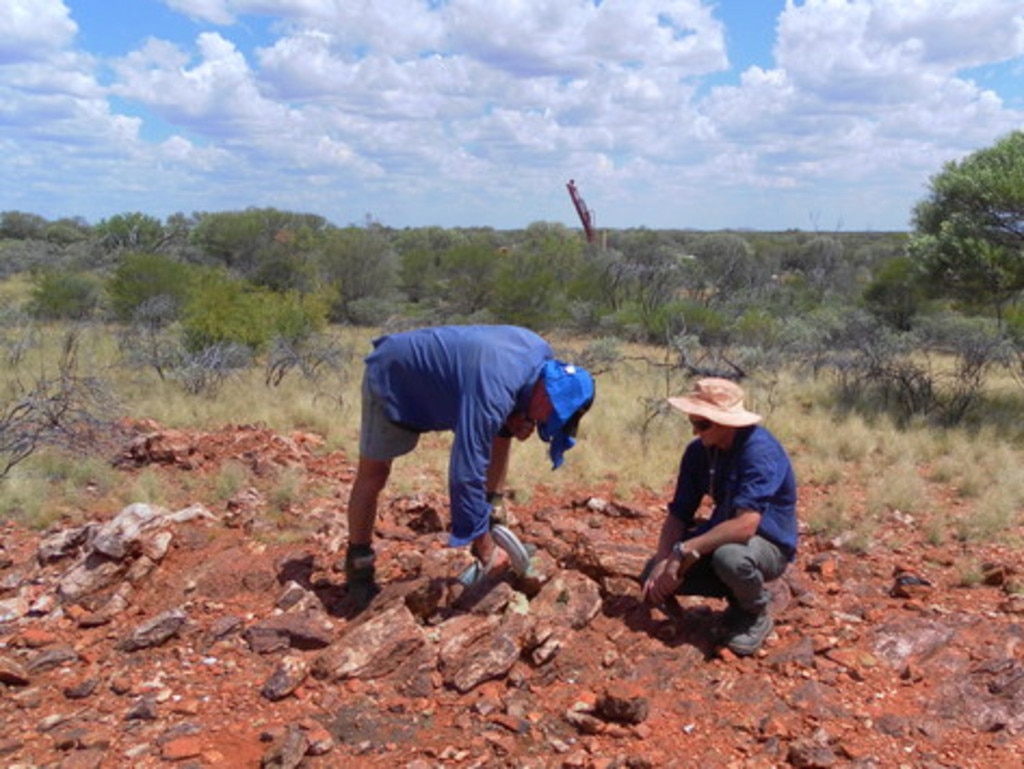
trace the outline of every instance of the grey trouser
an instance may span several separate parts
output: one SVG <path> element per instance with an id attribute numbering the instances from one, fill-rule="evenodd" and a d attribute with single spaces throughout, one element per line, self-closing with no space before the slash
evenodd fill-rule
<path id="1" fill-rule="evenodd" d="M 696 595 L 729 599 L 729 603 L 748 613 L 759 614 L 767 609 L 771 596 L 765 588 L 765 583 L 781 577 L 788 564 L 787 558 L 781 549 L 773 543 L 759 536 L 755 536 L 745 544 L 728 544 L 720 546 L 709 556 L 704 556 L 689 569 L 676 593 L 683 595 Z M 652 559 L 641 576 L 641 581 L 645 580 L 654 564 Z"/>
<path id="2" fill-rule="evenodd" d="M 360 447 L 360 456 L 371 459 L 388 461 L 412 451 L 418 443 L 419 434 L 398 425 L 388 419 L 380 399 L 370 390 L 368 373 L 364 372 L 362 388 Z"/>

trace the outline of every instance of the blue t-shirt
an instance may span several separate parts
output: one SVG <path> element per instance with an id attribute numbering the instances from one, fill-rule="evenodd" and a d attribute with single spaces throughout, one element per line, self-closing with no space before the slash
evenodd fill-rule
<path id="1" fill-rule="evenodd" d="M 369 388 L 381 399 L 388 419 L 417 432 L 453 430 L 454 438 L 449 465 L 449 489 L 452 519 L 451 545 L 464 545 L 488 531 L 490 507 L 485 499 L 485 481 L 493 440 L 513 412 L 526 411 L 533 388 L 546 360 L 555 357 L 547 341 L 529 330 L 512 326 L 452 326 L 421 329 L 383 336 L 373 341 L 375 349 L 366 359 Z"/>
<path id="2" fill-rule="evenodd" d="M 721 522 L 732 518 L 738 509 L 751 509 L 761 514 L 758 534 L 780 547 L 791 562 L 795 557 L 798 539 L 796 508 L 796 479 L 787 453 L 775 437 L 763 426 L 757 425 L 737 430 L 732 447 L 727 451 L 704 447 L 699 439 L 694 439 L 685 449 L 680 465 L 674 497 L 669 505 L 669 513 L 680 519 L 690 530 L 695 515 L 705 494 L 712 496 L 714 507 L 710 520 L 687 534 L 687 538 L 701 534 Z"/>

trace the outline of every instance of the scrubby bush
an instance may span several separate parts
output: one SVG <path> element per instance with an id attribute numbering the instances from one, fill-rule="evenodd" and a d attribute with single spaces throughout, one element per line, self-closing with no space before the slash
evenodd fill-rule
<path id="1" fill-rule="evenodd" d="M 93 315 L 100 305 L 103 295 L 101 282 L 95 275 L 87 273 L 56 271 L 45 271 L 37 274 L 28 309 L 33 317 L 44 320 L 83 320 Z"/>
<path id="2" fill-rule="evenodd" d="M 918 266 L 908 257 L 901 256 L 890 259 L 878 269 L 874 278 L 864 290 L 863 299 L 866 308 L 878 319 L 900 331 L 909 331 L 916 316 L 923 306 L 925 299 L 922 273 Z"/>
<path id="3" fill-rule="evenodd" d="M 292 340 L 304 338 L 322 329 L 326 325 L 327 297 L 318 295 L 305 295 L 294 292 L 279 294 L 252 285 L 244 281 L 233 280 L 221 271 L 209 271 L 190 295 L 182 321 L 184 348 L 193 353 L 221 344 L 235 344 L 244 346 L 257 353 L 264 351 L 275 336 Z"/>
<path id="4" fill-rule="evenodd" d="M 302 340 L 279 337 L 274 340 L 267 355 L 264 371 L 264 381 L 267 386 L 278 387 L 289 372 L 297 371 L 306 379 L 314 379 L 324 371 L 340 371 L 348 364 L 354 354 L 352 350 L 328 335 L 316 334 Z"/>
<path id="5" fill-rule="evenodd" d="M 188 351 L 179 364 L 171 373 L 173 378 L 180 382 L 188 394 L 195 395 L 213 395 L 230 376 L 247 368 L 252 364 L 252 349 L 243 344 L 221 341 L 198 350 Z"/>
<path id="6" fill-rule="evenodd" d="M 133 319 L 141 306 L 148 304 L 154 307 L 153 300 L 162 296 L 168 300 L 160 304 L 163 311 L 160 317 L 168 321 L 175 319 L 186 302 L 196 278 L 196 269 L 165 255 L 137 253 L 126 255 L 106 284 L 110 309 L 116 320 L 127 321 Z"/>
<path id="7" fill-rule="evenodd" d="M 720 345 L 727 340 L 731 330 L 729 318 L 720 310 L 687 300 L 682 300 L 669 303 L 661 307 L 651 320 L 647 328 L 648 334 L 648 341 L 657 342 L 670 338 L 682 332 L 695 334 L 703 344 L 710 346 Z"/>
<path id="8" fill-rule="evenodd" d="M 0 398 L 0 481 L 15 467 L 43 447 L 58 447 L 81 455 L 98 450 L 110 433 L 110 427 L 119 409 L 106 381 L 82 372 L 78 362 L 79 339 L 77 329 L 65 333 L 57 363 L 52 370 L 43 369 L 25 377 L 12 377 Z"/>

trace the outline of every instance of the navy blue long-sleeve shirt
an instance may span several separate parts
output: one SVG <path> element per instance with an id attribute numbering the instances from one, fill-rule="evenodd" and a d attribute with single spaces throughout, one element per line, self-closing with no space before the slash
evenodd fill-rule
<path id="1" fill-rule="evenodd" d="M 795 558 L 798 540 L 796 479 L 788 455 L 774 436 L 762 425 L 738 429 L 731 447 L 728 451 L 706 448 L 698 438 L 690 442 L 684 452 L 680 465 L 674 496 L 669 505 L 669 512 L 690 528 L 705 494 L 710 494 L 714 503 L 712 517 L 704 524 L 687 534 L 687 538 L 699 535 L 723 521 L 732 518 L 739 509 L 754 510 L 762 515 L 757 534 L 779 546 L 790 561 Z"/>
<path id="2" fill-rule="evenodd" d="M 451 545 L 465 545 L 488 531 L 490 507 L 486 501 L 485 481 L 494 439 L 512 412 L 526 411 L 533 388 L 546 360 L 555 357 L 547 341 L 529 330 L 512 326 L 450 326 L 421 329 L 383 336 L 373 341 L 375 349 L 366 359 L 370 389 L 381 399 L 388 419 L 418 432 L 453 430 L 454 438 L 449 465 L 449 489 L 451 509 Z"/>

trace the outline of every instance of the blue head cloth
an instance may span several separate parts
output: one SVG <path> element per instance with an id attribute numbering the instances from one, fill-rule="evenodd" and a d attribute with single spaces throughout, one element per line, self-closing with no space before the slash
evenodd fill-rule
<path id="1" fill-rule="evenodd" d="M 538 425 L 538 432 L 542 440 L 550 444 L 549 453 L 555 470 L 562 465 L 564 452 L 575 445 L 575 437 L 580 419 L 592 405 L 595 393 L 594 381 L 590 374 L 583 368 L 555 360 L 550 360 L 545 363 L 542 374 L 546 391 L 553 407 L 552 412 L 548 419 Z"/>

